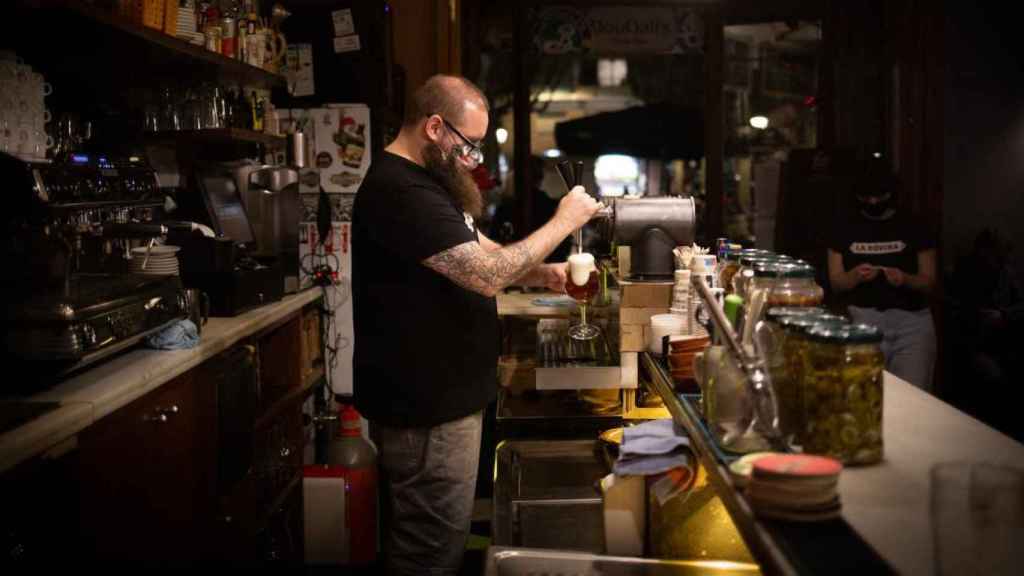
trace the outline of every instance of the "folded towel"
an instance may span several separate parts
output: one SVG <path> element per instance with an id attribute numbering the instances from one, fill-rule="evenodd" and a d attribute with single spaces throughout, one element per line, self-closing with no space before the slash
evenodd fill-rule
<path id="1" fill-rule="evenodd" d="M 659 474 L 675 468 L 689 468 L 692 460 L 692 455 L 688 446 L 681 446 L 676 450 L 667 454 L 650 455 L 629 457 L 623 458 L 620 452 L 620 457 L 613 466 L 613 472 L 617 475 L 650 475 Z"/>
<path id="2" fill-rule="evenodd" d="M 146 345 L 151 348 L 163 350 L 172 350 L 187 349 L 195 347 L 199 342 L 200 336 L 196 326 L 190 319 L 183 319 L 172 324 L 160 331 L 153 334 L 146 338 Z"/>
<path id="3" fill-rule="evenodd" d="M 689 439 L 685 431 L 670 419 L 659 419 L 624 428 L 623 433 L 623 441 L 619 452 L 622 456 L 667 454 L 682 446 L 689 446 Z"/>

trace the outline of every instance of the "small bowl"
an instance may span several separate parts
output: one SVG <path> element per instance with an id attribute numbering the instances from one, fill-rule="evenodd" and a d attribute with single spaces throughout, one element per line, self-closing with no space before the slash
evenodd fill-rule
<path id="1" fill-rule="evenodd" d="M 674 335 L 669 338 L 669 349 L 670 353 L 696 352 L 702 350 L 708 346 L 710 339 L 708 335 Z"/>

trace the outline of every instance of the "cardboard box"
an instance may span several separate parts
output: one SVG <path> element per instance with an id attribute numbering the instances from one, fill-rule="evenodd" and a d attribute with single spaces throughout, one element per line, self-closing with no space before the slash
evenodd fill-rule
<path id="1" fill-rule="evenodd" d="M 646 350 L 647 342 L 647 335 L 650 329 L 648 325 L 635 324 L 633 325 L 620 325 L 620 352 L 641 352 Z"/>
<path id="2" fill-rule="evenodd" d="M 620 312 L 619 321 L 621 325 L 649 325 L 651 316 L 659 314 L 664 314 L 669 312 L 669 307 L 620 307 Z"/>
<path id="3" fill-rule="evenodd" d="M 618 273 L 620 278 L 627 278 L 631 272 L 631 254 L 629 246 L 617 246 L 617 259 Z"/>
<path id="4" fill-rule="evenodd" d="M 632 308 L 670 308 L 672 301 L 673 282 L 669 281 L 661 282 L 633 282 L 625 280 L 620 280 L 620 306 Z"/>
<path id="5" fill-rule="evenodd" d="M 622 352 L 620 355 L 621 377 L 621 388 L 634 389 L 638 386 L 639 379 L 638 360 L 638 352 Z"/>
<path id="6" fill-rule="evenodd" d="M 647 509 L 645 476 L 620 476 L 609 474 L 601 480 L 606 549 L 608 554 L 627 556 L 643 556 Z"/>

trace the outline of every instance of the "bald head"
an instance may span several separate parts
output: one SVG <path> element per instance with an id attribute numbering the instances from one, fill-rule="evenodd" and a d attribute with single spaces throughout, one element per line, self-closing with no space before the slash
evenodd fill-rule
<path id="1" fill-rule="evenodd" d="M 461 123 L 467 109 L 476 109 L 486 112 L 488 108 L 487 99 L 479 88 L 464 77 L 438 74 L 431 77 L 412 93 L 411 101 L 407 107 L 404 122 L 404 126 L 413 126 L 432 114 L 438 114 L 451 122 Z"/>

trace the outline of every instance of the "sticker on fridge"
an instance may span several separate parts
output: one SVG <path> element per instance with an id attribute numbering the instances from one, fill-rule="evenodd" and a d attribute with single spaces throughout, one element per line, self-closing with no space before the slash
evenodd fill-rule
<path id="1" fill-rule="evenodd" d="M 320 168 L 321 186 L 329 193 L 356 193 L 370 164 L 370 132 L 369 125 L 370 115 L 369 108 L 364 105 L 329 105 L 332 107 L 314 110 L 316 147 L 316 164 Z"/>

